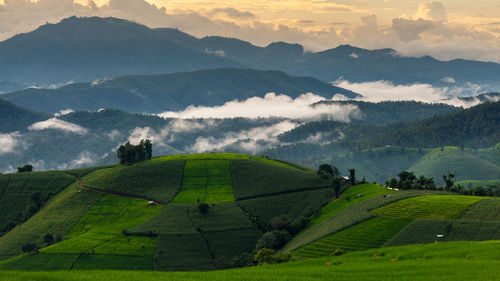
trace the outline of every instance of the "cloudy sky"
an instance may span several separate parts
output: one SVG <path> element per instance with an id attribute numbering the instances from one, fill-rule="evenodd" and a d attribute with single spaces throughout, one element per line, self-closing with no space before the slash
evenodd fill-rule
<path id="1" fill-rule="evenodd" d="M 152 27 L 175 27 L 196 36 L 216 35 L 240 38 L 262 46 L 274 41 L 298 42 L 304 45 L 307 50 L 317 51 L 335 47 L 340 44 L 350 44 L 366 48 L 394 48 L 402 54 L 414 56 L 431 55 L 441 59 L 461 58 L 500 62 L 500 1 L 494 0 L 467 1 L 463 0 L 419 1 L 387 0 L 318 0 L 314 1 L 294 0 L 265 1 L 259 0 L 216 1 L 206 0 L 96 0 L 92 1 L 84 0 L 0 0 L 0 40 L 4 40 L 17 33 L 29 31 L 46 22 L 54 23 L 65 17 L 74 15 L 87 16 L 111 16 L 134 20 Z"/>

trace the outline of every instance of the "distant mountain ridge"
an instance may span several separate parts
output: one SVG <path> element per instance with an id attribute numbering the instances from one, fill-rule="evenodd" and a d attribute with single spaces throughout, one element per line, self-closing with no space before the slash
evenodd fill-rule
<path id="1" fill-rule="evenodd" d="M 2 95 L 2 98 L 32 110 L 53 113 L 69 108 L 76 110 L 90 110 L 95 111 L 101 108 L 109 108 L 122 110 L 130 112 L 151 113 L 157 113 L 169 110 L 182 110 L 191 105 L 200 106 L 216 106 L 235 99 L 244 100 L 255 96 L 261 97 L 270 92 L 287 95 L 293 98 L 306 93 L 311 92 L 326 98 L 331 98 L 338 93 L 350 98 L 358 97 L 359 94 L 332 85 L 310 77 L 295 77 L 279 71 L 261 71 L 249 69 L 242 69 L 222 68 L 202 71 L 157 75 L 127 76 L 114 79 L 72 84 L 56 89 L 36 89 L 32 88 L 9 94 Z"/>
<path id="2" fill-rule="evenodd" d="M 369 50 L 343 45 L 336 48 L 315 53 L 305 52 L 301 45 L 276 42 L 262 48 L 241 40 L 214 36 L 199 39 L 175 29 L 163 28 L 152 29 L 134 22 L 113 18 L 100 18 L 96 17 L 84 18 L 70 17 L 56 24 L 47 24 L 30 33 L 21 34 L 0 43 L 0 76 L 3 80 L 12 82 L 25 87 L 32 85 L 44 86 L 61 85 L 69 81 L 81 82 L 127 75 L 181 72 L 224 67 L 252 68 L 266 70 L 281 70 L 293 75 L 310 76 L 326 81 L 334 81 L 341 78 L 354 82 L 385 80 L 398 84 L 427 83 L 438 86 L 457 86 L 471 83 L 487 86 L 485 90 L 494 90 L 499 88 L 500 64 L 464 60 L 440 61 L 428 56 L 418 58 L 401 56 L 393 49 Z"/>

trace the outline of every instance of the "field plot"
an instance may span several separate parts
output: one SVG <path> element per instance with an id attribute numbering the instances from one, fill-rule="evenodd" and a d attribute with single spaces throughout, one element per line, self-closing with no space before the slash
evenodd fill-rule
<path id="1" fill-rule="evenodd" d="M 37 254 L 20 256 L 10 260 L 6 263 L 0 263 L 0 269 L 13 269 L 27 271 L 52 270 L 69 269 L 74 261 L 78 258 L 78 254 L 64 254 L 42 253 Z"/>
<path id="2" fill-rule="evenodd" d="M 115 167 L 100 169 L 93 172 L 83 177 L 82 182 L 84 186 L 116 193 L 154 200 L 159 202 L 166 203 L 170 202 L 179 191 L 181 186 L 184 163 L 184 160 L 173 160 L 171 161 L 145 161 L 129 166 L 120 165 Z"/>
<path id="3" fill-rule="evenodd" d="M 500 198 L 490 198 L 479 201 L 468 208 L 461 214 L 460 219 L 472 220 L 495 221 L 500 221 Z"/>
<path id="4" fill-rule="evenodd" d="M 478 197 L 455 195 L 430 195 L 428 196 L 423 196 L 402 200 L 371 211 L 374 214 L 381 217 L 397 219 L 437 218 L 456 218 L 467 208 L 472 204 L 484 199 L 485 198 Z"/>
<path id="5" fill-rule="evenodd" d="M 96 269 L 119 270 L 152 270 L 152 256 L 134 256 L 112 255 L 91 255 L 87 254 L 79 258 L 71 270 L 92 270 Z"/>
<path id="6" fill-rule="evenodd" d="M 231 169 L 233 180 L 234 196 L 239 200 L 248 199 L 263 196 L 273 195 L 295 191 L 302 191 L 312 189 L 316 189 L 324 187 L 330 187 L 330 180 L 318 176 L 315 171 L 308 171 L 288 168 L 271 164 L 264 162 L 249 160 L 231 160 Z"/>
<path id="7" fill-rule="evenodd" d="M 74 237 L 88 232 L 99 233 L 103 233 L 120 234 L 122 230 L 131 228 L 145 221 L 160 211 L 161 207 L 153 205 L 154 206 L 149 206 L 147 201 L 139 199 L 126 198 L 106 195 L 104 195 L 90 211 L 86 213 L 86 214 L 68 234 L 67 237 Z"/>
<path id="8" fill-rule="evenodd" d="M 188 214 L 190 206 L 178 205 L 169 204 L 163 208 L 160 212 L 145 222 L 131 229 L 130 233 L 148 234 L 150 231 L 155 234 L 190 234 L 197 233 L 197 231 L 190 220 Z"/>
<path id="9" fill-rule="evenodd" d="M 19 215 L 27 208 L 30 203 L 30 196 L 35 192 L 40 192 L 40 199 L 44 202 L 48 200 L 75 181 L 74 177 L 58 171 L 51 171 L 47 172 L 39 172 L 23 173 L 0 175 L 0 234 L 9 222 L 12 219 Z"/>
<path id="10" fill-rule="evenodd" d="M 259 225 L 265 227 L 273 217 L 284 215 L 288 216 L 292 221 L 298 217 L 303 216 L 308 216 L 316 209 L 327 203 L 330 198 L 335 194 L 332 188 L 324 188 L 322 189 L 318 189 L 306 191 L 283 193 L 271 196 L 266 196 L 243 200 L 239 200 L 238 203 L 245 211 L 256 217 Z"/>
<path id="11" fill-rule="evenodd" d="M 205 214 L 200 213 L 197 206 L 191 206 L 189 213 L 191 220 L 197 229 L 198 228 L 202 232 L 208 232 L 228 230 L 243 229 L 256 228 L 249 220 L 248 215 L 244 213 L 242 209 L 234 202 L 228 202 L 214 205 L 210 207 L 209 212 Z"/>
<path id="12" fill-rule="evenodd" d="M 97 192 L 82 190 L 78 190 L 78 184 L 74 183 L 57 195 L 43 208 L 25 223 L 17 227 L 0 238 L 0 260 L 9 258 L 22 253 L 21 246 L 27 243 L 34 243 L 38 245 L 43 245 L 43 236 L 49 233 L 54 236 L 66 234 L 85 214 L 100 199 L 101 194 Z"/>
<path id="13" fill-rule="evenodd" d="M 339 249 L 346 251 L 354 251 L 380 247 L 408 224 L 410 223 L 410 220 L 400 219 L 389 219 L 376 217 L 353 226 L 311 243 L 294 252 L 295 255 L 307 257 L 316 257 L 327 256 Z"/>
<path id="14" fill-rule="evenodd" d="M 222 258 L 226 261 L 231 261 L 232 258 L 243 253 L 250 253 L 255 247 L 259 238 L 261 237 L 262 233 L 260 230 L 254 227 L 255 228 L 242 229 L 228 230 L 204 233 L 203 235 L 207 241 L 214 258 Z"/>
<path id="15" fill-rule="evenodd" d="M 388 194 L 396 192 L 388 189 L 382 186 L 374 184 L 363 184 L 350 187 L 341 195 L 341 197 L 330 202 L 326 205 L 322 207 L 320 213 L 316 216 L 311 219 L 311 222 L 308 227 L 309 228 L 319 223 L 332 215 L 345 208 L 349 206 L 374 197 L 381 195 Z"/>
<path id="16" fill-rule="evenodd" d="M 187 205 L 198 204 L 199 202 L 212 203 L 230 202 L 235 200 L 234 197 L 232 187 L 232 180 L 229 160 L 186 160 L 181 191 L 177 195 L 172 202 L 174 204 L 180 204 Z"/>
<path id="17" fill-rule="evenodd" d="M 438 241 L 461 241 L 465 240 L 470 241 L 499 240 L 500 238 L 500 222 L 491 221 L 467 220 L 432 219 L 431 219 L 417 219 L 392 238 L 385 246 L 398 246 L 410 244 L 427 243 L 432 243 Z M 438 237 L 437 235 L 442 235 L 442 237 Z"/>
<path id="18" fill-rule="evenodd" d="M 204 239 L 198 232 L 193 234 L 186 234 L 180 235 L 172 234 L 160 235 L 157 240 L 157 245 L 156 252 L 153 259 L 154 263 L 154 269 L 159 270 L 177 271 L 198 270 L 208 270 L 213 269 L 212 262 L 213 259 Z"/>

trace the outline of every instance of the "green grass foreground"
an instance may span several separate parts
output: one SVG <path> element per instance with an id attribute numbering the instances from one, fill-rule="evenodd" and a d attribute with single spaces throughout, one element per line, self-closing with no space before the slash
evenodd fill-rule
<path id="1" fill-rule="evenodd" d="M 102 280 L 136 280 L 140 281 L 157 280 L 268 280 L 424 280 L 497 280 L 500 273 L 500 241 L 488 241 L 486 242 L 454 242 L 375 249 L 359 252 L 350 253 L 342 256 L 303 260 L 279 265 L 260 266 L 250 268 L 205 272 L 163 272 L 121 271 L 76 271 L 34 272 L 0 271 L 0 280 L 9 281 L 31 280 L 36 281 L 59 280 L 97 281 Z"/>

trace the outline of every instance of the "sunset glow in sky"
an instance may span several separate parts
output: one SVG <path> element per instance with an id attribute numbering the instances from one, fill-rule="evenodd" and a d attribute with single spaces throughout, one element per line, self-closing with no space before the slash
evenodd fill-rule
<path id="1" fill-rule="evenodd" d="M 500 62 L 500 1 L 486 0 L 471 1 L 457 0 L 424 1 L 380 0 L 319 0 L 313 1 L 291 0 L 272 1 L 256 0 L 219 1 L 201 0 L 96 0 L 90 3 L 86 0 L 40 0 L 36 2 L 25 0 L 0 0 L 0 39 L 6 39 L 17 33 L 30 31 L 47 21 L 53 23 L 71 15 L 88 16 L 111 16 L 133 20 L 151 27 L 174 27 L 198 37 L 213 35 L 235 37 L 263 46 L 275 41 L 283 41 L 303 44 L 307 50 L 317 51 L 335 47 L 340 44 L 349 44 L 371 49 L 378 48 L 393 48 L 402 54 L 415 56 L 430 55 L 442 59 L 465 58 Z"/>

